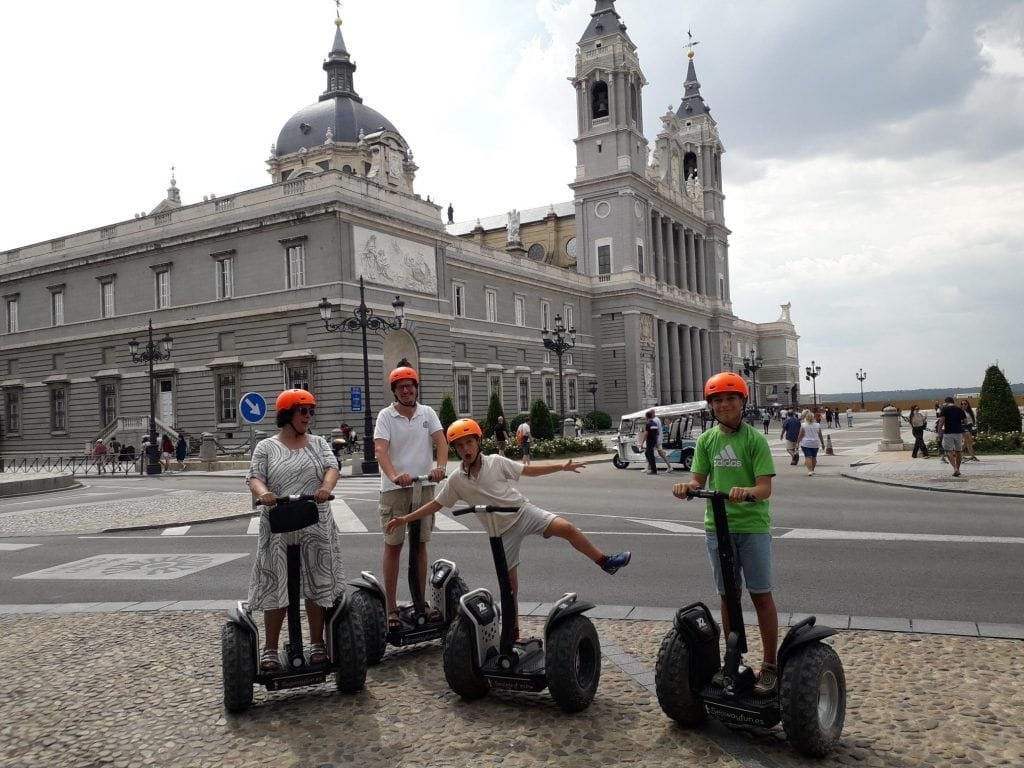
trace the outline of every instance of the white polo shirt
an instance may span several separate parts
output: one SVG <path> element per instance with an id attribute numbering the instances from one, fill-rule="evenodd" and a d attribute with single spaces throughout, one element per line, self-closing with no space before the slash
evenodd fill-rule
<path id="1" fill-rule="evenodd" d="M 484 504 L 495 506 L 523 506 L 530 503 L 512 484 L 521 477 L 524 468 L 523 464 L 498 455 L 481 455 L 480 470 L 476 478 L 469 477 L 461 467 L 442 482 L 434 499 L 444 507 L 456 507 L 460 501 L 468 505 Z M 522 511 L 515 513 L 477 513 L 486 528 L 486 518 L 492 514 L 500 519 L 495 531 L 499 536 L 514 525 L 521 515 Z"/>
<path id="2" fill-rule="evenodd" d="M 432 436 L 443 429 L 437 414 L 432 407 L 418 403 L 411 418 L 407 418 L 398 412 L 393 403 L 378 413 L 373 439 L 383 439 L 389 442 L 388 454 L 396 474 L 408 473 L 413 476 L 427 475 L 435 466 L 435 454 L 433 446 Z M 403 487 L 394 483 L 381 471 L 381 492 L 394 490 Z"/>

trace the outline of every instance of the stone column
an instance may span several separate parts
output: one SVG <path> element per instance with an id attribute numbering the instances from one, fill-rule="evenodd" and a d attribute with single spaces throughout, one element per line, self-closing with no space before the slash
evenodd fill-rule
<path id="1" fill-rule="evenodd" d="M 901 433 L 899 412 L 895 407 L 889 406 L 883 409 L 880 415 L 882 423 L 882 438 L 879 444 L 879 451 L 900 451 L 905 450 L 906 446 L 904 445 Z"/>
<path id="2" fill-rule="evenodd" d="M 659 379 L 660 385 L 659 402 L 665 402 L 667 398 L 667 393 L 671 390 L 670 381 L 670 372 L 672 361 L 670 357 L 669 334 L 669 324 L 662 320 L 658 320 L 658 343 L 659 365 Z"/>
<path id="3" fill-rule="evenodd" d="M 700 333 L 701 351 L 702 369 L 706 378 L 710 377 L 717 370 L 712 366 L 711 349 L 711 341 L 709 332 L 705 329 L 701 329 Z"/>
<path id="4" fill-rule="evenodd" d="M 699 329 L 695 327 L 691 326 L 689 330 L 691 353 L 691 369 L 693 373 L 694 388 L 695 392 L 701 395 L 698 399 L 702 399 L 703 385 L 706 379 L 702 366 L 700 351 L 700 344 Z"/>
<path id="5" fill-rule="evenodd" d="M 650 266 L 649 273 L 654 274 L 656 278 L 661 279 L 662 271 L 659 271 L 658 266 L 663 258 L 663 246 L 661 234 L 661 214 L 656 211 L 652 213 L 651 223 L 652 239 L 652 247 L 653 251 L 650 255 Z"/>
<path id="6" fill-rule="evenodd" d="M 681 365 L 678 332 L 678 324 L 669 321 L 668 326 L 669 357 L 670 363 L 670 402 L 681 402 Z"/>
<path id="7" fill-rule="evenodd" d="M 693 361 L 693 354 L 689 326 L 679 325 L 679 332 L 681 347 L 681 366 L 682 376 L 681 380 L 682 396 L 682 401 L 702 399 L 695 396 Z"/>
<path id="8" fill-rule="evenodd" d="M 704 262 L 704 240 L 702 235 L 695 234 L 694 242 L 695 246 L 695 259 L 697 278 L 695 291 L 703 295 L 707 294 L 706 281 L 706 266 Z"/>
<path id="9" fill-rule="evenodd" d="M 664 238 L 666 245 L 666 264 L 665 281 L 669 284 L 674 286 L 676 283 L 676 254 L 674 236 L 674 225 L 671 219 L 667 218 L 664 221 L 666 228 L 666 237 Z"/>
<path id="10" fill-rule="evenodd" d="M 686 290 L 693 292 L 697 292 L 695 248 L 694 231 L 688 228 L 684 230 L 684 238 L 686 269 Z"/>

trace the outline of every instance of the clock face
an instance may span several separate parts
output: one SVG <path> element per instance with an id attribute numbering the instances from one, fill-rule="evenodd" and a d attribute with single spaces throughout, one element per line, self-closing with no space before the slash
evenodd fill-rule
<path id="1" fill-rule="evenodd" d="M 639 201 L 635 201 L 634 206 L 635 214 L 637 219 L 641 219 L 643 214 L 643 207 Z"/>
<path id="2" fill-rule="evenodd" d="M 569 258 L 575 260 L 577 257 L 577 238 L 573 236 L 566 244 L 566 253 Z"/>

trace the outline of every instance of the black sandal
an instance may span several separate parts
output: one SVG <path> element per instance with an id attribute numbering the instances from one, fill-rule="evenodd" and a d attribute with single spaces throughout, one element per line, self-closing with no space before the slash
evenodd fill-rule
<path id="1" fill-rule="evenodd" d="M 388 612 L 388 632 L 400 631 L 402 628 L 402 624 L 399 610 L 395 609 Z"/>

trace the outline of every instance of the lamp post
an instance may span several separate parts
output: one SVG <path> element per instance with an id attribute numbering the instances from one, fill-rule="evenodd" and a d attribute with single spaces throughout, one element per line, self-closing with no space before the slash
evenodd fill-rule
<path id="1" fill-rule="evenodd" d="M 752 378 L 753 399 L 753 405 L 756 410 L 758 408 L 757 387 L 757 378 L 756 380 L 757 371 L 763 368 L 763 358 L 756 355 L 756 350 L 752 348 L 747 356 L 743 358 L 744 369 L 744 373 Z"/>
<path id="2" fill-rule="evenodd" d="M 401 329 L 404 322 L 404 303 L 397 295 L 392 303 L 396 317 L 392 322 L 376 315 L 365 304 L 363 276 L 359 278 L 360 304 L 352 310 L 352 315 L 335 323 L 331 322 L 332 304 L 324 297 L 318 306 L 321 317 L 328 332 L 352 332 L 361 331 L 364 388 L 363 399 L 364 416 L 363 439 L 363 460 L 361 466 L 363 474 L 377 474 L 379 470 L 374 451 L 368 361 L 367 332 L 369 330 L 382 336 L 391 330 Z"/>
<path id="3" fill-rule="evenodd" d="M 817 407 L 816 384 L 816 378 L 821 374 L 821 367 L 815 364 L 815 360 L 812 360 L 811 365 L 805 368 L 806 379 L 812 382 L 813 394 L 813 403 L 815 407 Z"/>
<path id="4" fill-rule="evenodd" d="M 563 421 L 566 417 L 562 358 L 564 353 L 575 346 L 576 329 L 571 327 L 567 329 L 564 325 L 561 314 L 556 314 L 555 319 L 555 326 L 552 332 L 546 327 L 542 329 L 543 343 L 546 348 L 555 352 L 558 358 L 560 408 L 560 417 Z M 566 330 L 569 335 L 567 340 L 565 336 Z M 563 422 L 563 437 L 565 430 L 565 426 Z"/>
<path id="5" fill-rule="evenodd" d="M 148 367 L 149 393 L 149 445 L 145 470 L 148 475 L 161 474 L 161 465 L 159 459 L 159 447 L 156 436 L 155 410 L 156 406 L 154 383 L 154 362 L 166 360 L 171 357 L 173 341 L 169 334 L 165 334 L 158 344 L 154 342 L 152 319 L 148 323 L 148 340 L 144 349 L 140 350 L 139 342 L 133 338 L 129 343 L 129 350 L 132 361 L 136 363 L 146 363 Z"/>
<path id="6" fill-rule="evenodd" d="M 596 395 L 598 388 L 596 381 L 592 381 L 587 389 L 592 396 L 593 407 L 592 411 L 593 417 L 593 428 L 596 433 L 597 429 L 596 408 Z"/>
<path id="7" fill-rule="evenodd" d="M 855 375 L 860 384 L 860 388 L 861 410 L 864 411 L 865 410 L 865 406 L 863 388 L 863 383 L 867 376 L 866 371 L 865 373 L 862 368 Z"/>

